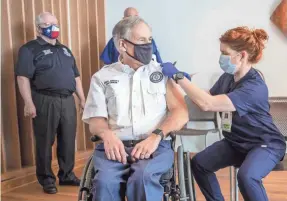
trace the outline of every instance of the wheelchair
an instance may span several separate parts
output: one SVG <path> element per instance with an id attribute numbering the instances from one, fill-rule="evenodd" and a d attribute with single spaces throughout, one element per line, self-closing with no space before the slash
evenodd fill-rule
<path id="1" fill-rule="evenodd" d="M 93 167 L 93 154 L 88 160 L 87 164 L 85 165 L 81 179 L 81 180 L 78 197 L 78 201 L 92 201 L 92 180 L 94 177 L 96 173 Z M 162 176 L 160 180 L 160 184 L 163 186 L 164 190 L 163 200 L 166 201 L 175 201 L 180 200 L 180 192 L 179 187 L 176 183 L 175 175 L 176 175 L 174 164 L 173 163 L 173 167 L 170 169 L 164 174 Z M 170 134 L 171 138 L 172 147 L 174 150 L 175 142 L 175 134 Z M 95 136 L 92 136 L 91 139 L 92 142 L 97 142 L 101 139 Z M 178 174 L 182 174 L 179 171 Z"/>
<path id="2" fill-rule="evenodd" d="M 160 183 L 164 187 L 163 201 L 196 201 L 195 189 L 194 187 L 195 181 L 194 181 L 190 166 L 190 152 L 184 150 L 183 145 L 178 145 L 175 159 L 176 158 L 172 168 L 167 172 L 161 176 Z M 189 122 L 212 122 L 215 127 L 209 128 L 199 129 L 189 128 L 188 124 L 181 130 L 177 132 L 170 133 L 171 141 L 173 150 L 175 150 L 176 142 L 179 136 L 182 142 L 181 136 L 205 136 L 205 147 L 206 145 L 206 137 L 209 132 L 218 132 L 220 138 L 220 131 L 218 127 L 217 118 L 217 114 L 213 112 L 203 112 L 195 105 L 191 102 L 186 95 L 185 99 L 189 112 Z M 85 166 L 82 173 L 78 196 L 78 201 L 92 201 L 93 196 L 92 191 L 92 181 L 96 173 L 93 166 L 93 155 L 92 155 Z M 93 136 L 91 138 L 91 142 L 97 142 L 101 140 L 97 137 Z"/>

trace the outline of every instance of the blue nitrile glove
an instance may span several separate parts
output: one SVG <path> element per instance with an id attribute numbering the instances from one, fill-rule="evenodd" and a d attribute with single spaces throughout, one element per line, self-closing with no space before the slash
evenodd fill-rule
<path id="1" fill-rule="evenodd" d="M 165 62 L 167 63 L 162 63 L 161 65 L 163 69 L 162 68 L 162 73 L 166 76 L 173 79 L 173 75 L 177 73 L 177 72 L 181 72 L 170 62 Z M 190 80 L 191 80 L 191 78 L 189 74 L 184 72 L 183 72 L 186 78 Z"/>
<path id="2" fill-rule="evenodd" d="M 180 71 L 170 62 L 165 62 L 167 63 L 162 63 L 161 65 L 163 69 L 162 68 L 162 73 L 166 76 L 170 78 L 173 78 L 173 75 L 177 73 L 178 72 Z"/>
<path id="3" fill-rule="evenodd" d="M 190 81 L 191 81 L 191 77 L 188 73 L 184 72 L 183 72 L 185 77 Z"/>

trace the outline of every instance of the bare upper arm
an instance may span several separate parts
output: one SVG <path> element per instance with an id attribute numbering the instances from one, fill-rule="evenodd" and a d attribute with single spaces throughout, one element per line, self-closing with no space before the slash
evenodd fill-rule
<path id="1" fill-rule="evenodd" d="M 184 95 L 180 89 L 179 85 L 177 85 L 173 80 L 169 80 L 167 81 L 166 98 L 167 106 L 169 111 L 176 109 L 185 109 L 187 112 L 187 107 L 185 103 L 184 96 Z"/>

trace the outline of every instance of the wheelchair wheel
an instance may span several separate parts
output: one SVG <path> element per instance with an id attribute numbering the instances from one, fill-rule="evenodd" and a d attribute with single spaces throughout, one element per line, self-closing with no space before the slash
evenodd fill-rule
<path id="1" fill-rule="evenodd" d="M 180 196 L 180 200 L 187 201 L 186 186 L 185 175 L 184 158 L 183 146 L 179 146 L 177 150 L 177 159 L 178 167 L 177 165 L 179 181 Z"/>
<path id="2" fill-rule="evenodd" d="M 94 178 L 95 174 L 94 168 L 93 165 L 93 156 L 91 156 L 88 161 L 84 168 L 82 175 L 79 192 L 78 197 L 78 201 L 92 201 L 92 192 L 91 194 L 92 186 L 92 179 Z"/>
<path id="3" fill-rule="evenodd" d="M 194 182 L 190 167 L 190 156 L 189 152 L 184 152 L 183 147 L 181 146 L 179 146 L 177 152 L 178 156 L 177 160 L 178 164 L 178 176 L 179 180 L 180 200 L 183 201 L 196 201 L 196 199 L 194 187 Z"/>

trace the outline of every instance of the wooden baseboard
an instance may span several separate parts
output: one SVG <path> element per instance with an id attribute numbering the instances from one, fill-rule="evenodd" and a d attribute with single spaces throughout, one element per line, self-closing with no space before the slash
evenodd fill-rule
<path id="1" fill-rule="evenodd" d="M 23 168 L 21 170 L 11 171 L 12 172 L 7 172 L 1 175 L 1 194 L 11 191 L 14 189 L 37 181 L 36 174 L 36 170 L 35 166 L 31 167 Z M 86 163 L 87 160 L 92 153 L 92 151 L 87 151 L 85 152 L 77 152 L 76 154 L 75 161 L 75 165 L 74 169 L 82 168 Z M 54 160 L 52 164 L 52 169 L 54 173 L 58 172 L 58 165 L 57 160 Z"/>

